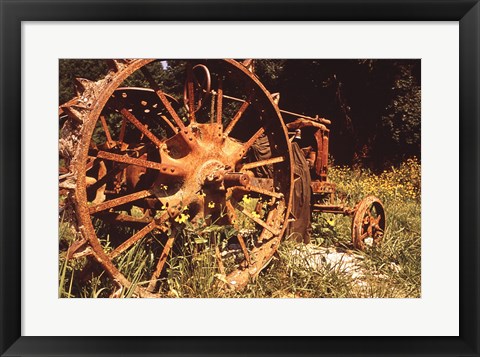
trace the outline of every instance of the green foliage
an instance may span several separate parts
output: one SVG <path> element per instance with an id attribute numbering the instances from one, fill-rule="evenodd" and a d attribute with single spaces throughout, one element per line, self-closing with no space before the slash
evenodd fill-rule
<path id="1" fill-rule="evenodd" d="M 278 83 L 281 80 L 285 66 L 287 60 L 281 59 L 259 59 L 255 61 L 255 72 L 261 80 L 264 85 L 272 92 L 277 91 Z"/>
<path id="2" fill-rule="evenodd" d="M 389 138 L 395 146 L 403 155 L 407 156 L 420 150 L 421 133 L 420 127 L 421 123 L 421 91 L 420 86 L 412 73 L 413 68 L 413 64 L 397 64 L 398 73 L 393 83 L 392 92 L 392 98 L 390 103 L 387 107 L 385 113 L 382 118 L 383 133 L 386 137 L 385 142 Z"/>

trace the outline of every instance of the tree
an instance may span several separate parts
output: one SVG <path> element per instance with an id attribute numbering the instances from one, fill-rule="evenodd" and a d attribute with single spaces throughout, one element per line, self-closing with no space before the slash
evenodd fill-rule
<path id="1" fill-rule="evenodd" d="M 391 88 L 391 99 L 382 116 L 382 136 L 380 142 L 382 146 L 388 147 L 391 151 L 390 156 L 395 159 L 400 160 L 413 155 L 420 157 L 421 131 L 421 90 L 418 78 L 414 75 L 415 67 L 415 63 L 408 61 L 395 62 L 396 75 Z"/>

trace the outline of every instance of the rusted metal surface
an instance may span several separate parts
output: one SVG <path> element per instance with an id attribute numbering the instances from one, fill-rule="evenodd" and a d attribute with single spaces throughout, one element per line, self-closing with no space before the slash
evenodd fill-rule
<path id="1" fill-rule="evenodd" d="M 172 248 L 175 238 L 176 237 L 169 237 L 160 256 L 155 270 L 149 282 L 147 289 L 148 292 L 153 293 L 155 292 L 157 283 L 157 280 L 162 272 L 166 262 L 169 254 Z"/>
<path id="2" fill-rule="evenodd" d="M 112 279 L 123 288 L 129 288 L 132 284 L 117 266 L 117 258 L 151 236 L 162 242 L 157 253 L 157 262 L 146 285 L 135 286 L 135 296 L 154 297 L 162 296 L 159 282 L 169 258 L 174 251 L 186 223 L 197 228 L 210 223 L 233 226 L 238 232 L 233 239 L 239 250 L 229 250 L 230 241 L 211 243 L 219 273 L 231 288 L 242 288 L 264 268 L 277 249 L 289 223 L 296 220 L 291 214 L 295 181 L 291 141 L 298 141 L 306 173 L 312 175 L 305 187 L 310 187 L 312 196 L 310 211 L 353 215 L 352 234 L 354 248 L 365 249 L 368 238 L 372 238 L 373 244 L 380 244 L 385 228 L 385 214 L 382 203 L 371 195 L 353 208 L 337 203 L 335 183 L 328 182 L 329 120 L 318 116 L 310 117 L 278 109 L 279 94 L 270 94 L 253 73 L 253 61 L 244 62 L 247 67 L 232 60 L 187 61 L 182 106 L 155 81 L 150 65 L 154 60 L 109 60 L 110 71 L 104 79 L 94 82 L 78 79 L 79 95 L 60 107 L 59 112 L 64 121 L 60 134 L 60 155 L 66 163 L 60 177 L 60 187 L 70 193 L 76 224 L 81 238 L 76 245 L 95 257 Z M 100 223 L 104 225 L 119 224 L 131 229 L 131 235 L 107 248 L 93 226 Z M 142 75 L 149 88 L 121 87 L 131 75 Z M 255 230 L 253 235 L 245 236 L 239 222 L 244 220 Z M 224 257 L 234 253 L 239 261 L 233 266 Z M 282 113 L 290 119 L 286 125 Z M 75 252 L 69 252 L 68 257 L 75 257 Z M 99 136 L 103 135 L 104 141 L 99 143 Z"/>
<path id="3" fill-rule="evenodd" d="M 243 170 L 247 170 L 262 166 L 271 165 L 271 164 L 283 162 L 285 159 L 283 156 L 281 157 L 277 157 L 259 161 L 245 164 L 242 167 Z"/>
<path id="4" fill-rule="evenodd" d="M 322 193 L 328 194 L 335 193 L 336 189 L 335 184 L 329 182 L 314 180 L 311 184 L 313 192 L 318 193 Z"/>
<path id="5" fill-rule="evenodd" d="M 167 164 L 158 163 L 142 159 L 131 157 L 127 155 L 120 155 L 103 151 L 99 151 L 96 158 L 104 159 L 130 165 L 138 166 L 159 171 L 164 175 L 171 176 L 178 176 L 182 177 L 186 175 L 185 170 L 181 167 L 177 165 Z"/>
<path id="6" fill-rule="evenodd" d="M 385 213 L 382 202 L 377 198 L 373 196 L 368 196 L 359 203 L 356 208 L 352 223 L 352 229 L 353 243 L 356 248 L 362 250 L 366 248 L 366 246 L 376 246 L 380 245 L 385 231 L 386 219 Z"/>
<path id="7" fill-rule="evenodd" d="M 110 200 L 94 205 L 89 205 L 89 214 L 93 214 L 105 210 L 132 202 L 151 196 L 152 196 L 152 192 L 149 190 L 144 190 L 130 194 L 114 199 Z"/>

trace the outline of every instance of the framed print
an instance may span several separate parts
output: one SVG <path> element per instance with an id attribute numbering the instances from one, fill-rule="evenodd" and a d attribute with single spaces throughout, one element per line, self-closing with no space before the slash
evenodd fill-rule
<path id="1" fill-rule="evenodd" d="M 2 1 L 1 229 L 2 291 L 1 355 L 102 355 L 109 354 L 212 355 L 288 355 L 478 355 L 478 45 L 479 6 L 476 1 L 374 2 L 208 2 L 22 2 Z"/>

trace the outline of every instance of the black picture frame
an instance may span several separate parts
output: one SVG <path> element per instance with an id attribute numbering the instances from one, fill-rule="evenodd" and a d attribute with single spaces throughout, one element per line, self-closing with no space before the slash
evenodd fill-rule
<path id="1" fill-rule="evenodd" d="M 479 356 L 479 209 L 479 54 L 480 6 L 477 0 L 326 0 L 261 0 L 257 1 L 243 0 L 138 0 L 110 1 L 79 0 L 75 1 L 55 0 L 0 0 L 1 25 L 0 170 L 0 284 L 1 312 L 0 351 L 3 356 L 64 356 L 125 355 L 200 356 L 329 355 L 356 356 L 360 355 L 431 356 Z M 261 21 L 459 21 L 460 31 L 460 251 L 460 336 L 454 337 L 199 337 L 21 337 L 21 196 L 22 168 L 21 151 L 21 21 L 93 21 L 168 21 L 175 20 L 196 21 L 211 20 L 236 21 L 240 20 Z M 445 209 L 456 211 L 456 206 Z"/>

